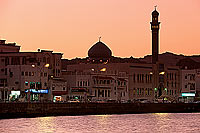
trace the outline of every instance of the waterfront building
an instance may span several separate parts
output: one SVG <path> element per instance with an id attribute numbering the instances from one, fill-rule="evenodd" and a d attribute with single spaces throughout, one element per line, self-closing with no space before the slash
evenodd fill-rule
<path id="1" fill-rule="evenodd" d="M 86 100 L 84 99 L 95 101 L 99 100 L 104 101 L 111 100 L 120 101 L 125 100 L 127 101 L 129 97 L 128 94 L 128 76 L 126 72 L 125 71 L 121 71 L 111 64 L 110 63 L 106 64 L 102 64 L 102 63 L 98 64 L 94 63 L 90 64 L 79 64 L 67 65 L 67 68 L 62 68 L 67 70 L 63 73 L 63 77 L 67 80 L 71 89 L 70 93 L 69 94 L 69 98 L 73 98 L 77 97 L 81 100 Z M 65 62 L 65 60 L 62 61 Z"/>
<path id="2" fill-rule="evenodd" d="M 194 69 L 189 70 L 187 69 L 182 69 L 181 71 L 180 69 L 181 79 L 181 85 L 180 83 L 181 87 L 180 85 L 181 93 L 180 100 L 184 102 L 193 102 L 195 97 L 196 91 L 196 70 Z"/>
<path id="3" fill-rule="evenodd" d="M 14 43 L 10 44 L 10 43 L 6 44 L 5 40 L 1 40 L 0 47 L 0 62 L 1 60 L 0 67 L 0 99 L 3 100 L 9 100 L 9 98 L 12 98 L 12 94 L 18 94 L 17 98 L 21 97 L 25 97 L 30 100 L 37 101 L 41 99 L 48 99 L 50 96 L 49 90 L 50 88 L 49 81 L 54 78 L 60 78 L 61 76 L 61 60 L 62 54 L 60 53 L 53 53 L 53 51 L 41 50 L 39 48 L 37 52 L 20 52 L 20 46 L 18 46 Z"/>
<path id="4" fill-rule="evenodd" d="M 56 102 L 67 101 L 67 97 L 69 92 L 69 89 L 67 81 L 62 78 L 51 78 L 49 81 L 49 95 L 50 95 L 52 96 L 47 99 L 54 102 Z"/>

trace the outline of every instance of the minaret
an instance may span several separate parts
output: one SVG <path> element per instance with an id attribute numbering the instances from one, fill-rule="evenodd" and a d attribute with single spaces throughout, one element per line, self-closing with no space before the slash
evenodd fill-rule
<path id="1" fill-rule="evenodd" d="M 156 64 L 157 60 L 158 62 L 159 47 L 159 26 L 160 22 L 158 22 L 158 18 L 159 14 L 156 10 L 156 6 L 155 5 L 155 9 L 152 13 L 152 22 L 150 22 L 151 26 L 152 34 L 152 63 L 155 64 Z"/>

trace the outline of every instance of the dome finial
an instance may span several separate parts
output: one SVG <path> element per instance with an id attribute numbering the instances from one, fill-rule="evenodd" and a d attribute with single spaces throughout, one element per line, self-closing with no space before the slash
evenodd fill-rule
<path id="1" fill-rule="evenodd" d="M 99 42 L 102 42 L 100 41 L 101 37 L 102 36 L 99 36 Z"/>
<path id="2" fill-rule="evenodd" d="M 155 7 L 155 11 L 157 7 L 157 6 L 158 5 L 153 6 Z"/>

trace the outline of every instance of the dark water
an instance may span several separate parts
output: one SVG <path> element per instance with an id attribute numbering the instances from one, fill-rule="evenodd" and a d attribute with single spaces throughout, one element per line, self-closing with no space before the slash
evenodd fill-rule
<path id="1" fill-rule="evenodd" d="M 179 114 L 171 113 L 155 113 L 153 114 L 138 114 L 116 115 L 99 115 L 77 116 L 69 116 L 47 117 L 30 118 L 12 119 L 8 119 L 0 120 L 0 133 L 14 133 L 18 132 L 23 133 L 50 133 L 54 132 L 63 133 L 130 133 L 134 132 L 139 133 L 147 133 L 151 132 L 156 133 L 200 133 L 200 113 L 177 113 Z"/>

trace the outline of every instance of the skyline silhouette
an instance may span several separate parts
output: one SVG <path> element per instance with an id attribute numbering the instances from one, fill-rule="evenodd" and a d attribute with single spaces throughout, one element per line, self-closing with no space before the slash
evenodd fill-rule
<path id="1" fill-rule="evenodd" d="M 179 0 L 171 2 L 163 1 L 118 1 L 89 1 L 90 0 L 82 1 L 46 1 L 32 1 L 34 0 L 27 1 L 23 0 L 19 1 L 10 1 L 2 0 L 0 3 L 0 14 L 3 21 L 0 22 L 0 38 L 5 39 L 9 42 L 18 42 L 16 43 L 22 47 L 21 51 L 37 51 L 38 48 L 43 49 L 48 49 L 64 53 L 63 57 L 71 59 L 77 57 L 87 57 L 87 51 L 92 45 L 98 41 L 98 37 L 101 36 L 101 41 L 105 43 L 113 52 L 113 55 L 119 57 L 143 57 L 146 55 L 151 55 L 151 32 L 149 22 L 152 20 L 150 14 L 156 4 L 160 15 L 161 26 L 160 29 L 160 53 L 163 53 L 167 51 L 178 54 L 191 55 L 195 55 L 199 54 L 200 48 L 198 44 L 200 43 L 200 39 L 198 36 L 200 33 L 200 15 L 197 13 L 200 12 L 200 2 L 197 0 L 183 2 Z"/>

